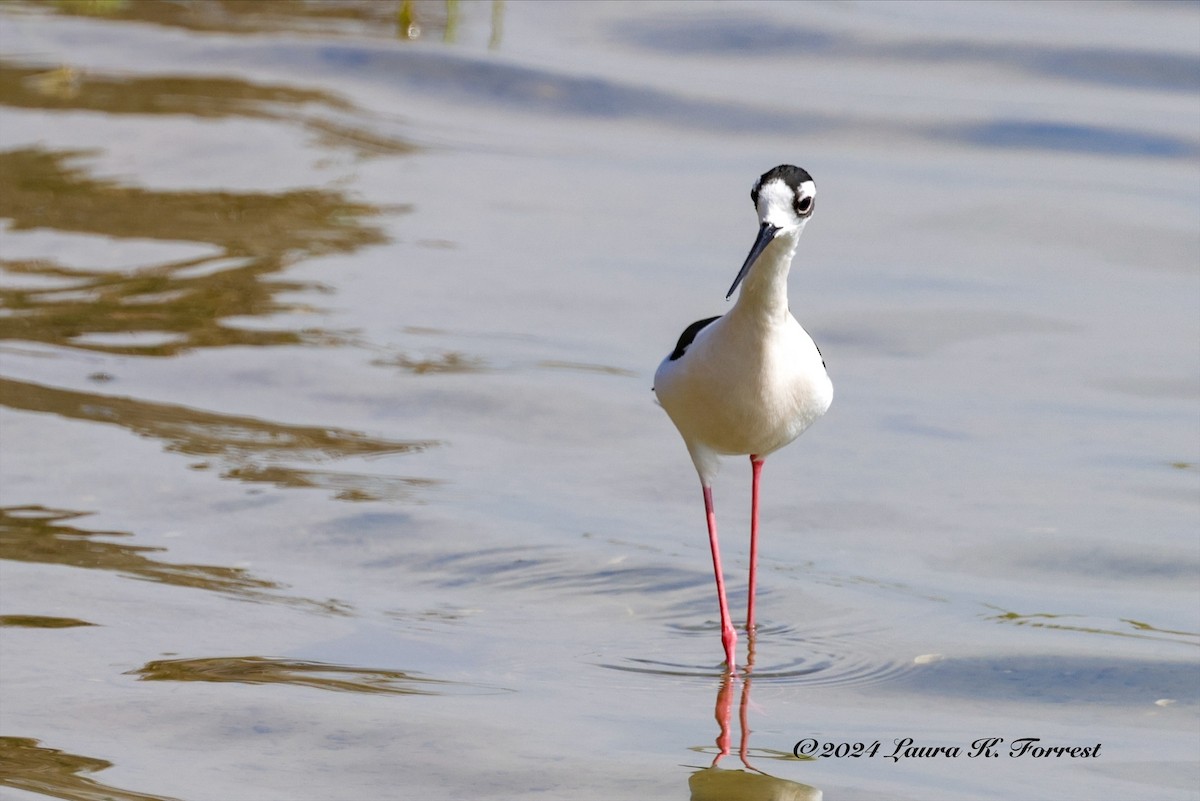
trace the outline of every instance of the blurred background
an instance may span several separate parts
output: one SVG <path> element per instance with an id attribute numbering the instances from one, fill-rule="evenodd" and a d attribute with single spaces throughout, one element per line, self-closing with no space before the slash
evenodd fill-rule
<path id="1" fill-rule="evenodd" d="M 515 0 L 9 0 L 0 8 L 0 788 L 11 799 L 683 798 L 972 799 L 1200 799 L 1200 4 L 1192 2 L 539 2 Z M 790 274 L 791 309 L 821 347 L 836 389 L 831 412 L 766 466 L 758 635 L 744 675 L 725 682 L 700 491 L 684 445 L 650 393 L 653 372 L 687 323 L 728 310 L 724 296 L 757 231 L 748 191 L 760 173 L 783 162 L 811 171 L 822 197 Z M 744 614 L 750 470 L 731 458 L 714 489 L 735 619 Z M 1103 746 L 1090 758 L 968 758 L 971 741 L 1039 737 L 1044 745 Z M 880 744 L 875 756 L 827 758 L 792 751 L 800 740 Z M 905 737 L 918 746 L 962 747 L 959 757 L 885 759 Z"/>

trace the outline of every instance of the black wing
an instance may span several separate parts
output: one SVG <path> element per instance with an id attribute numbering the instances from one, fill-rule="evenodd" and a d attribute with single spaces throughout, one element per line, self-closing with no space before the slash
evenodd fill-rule
<path id="1" fill-rule="evenodd" d="M 669 360 L 673 361 L 682 357 L 697 335 L 703 328 L 718 319 L 720 315 L 695 322 L 686 327 L 682 333 L 673 352 L 669 355 Z"/>

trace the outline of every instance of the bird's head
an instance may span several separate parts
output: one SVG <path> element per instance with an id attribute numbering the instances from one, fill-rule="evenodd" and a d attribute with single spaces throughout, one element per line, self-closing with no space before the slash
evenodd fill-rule
<path id="1" fill-rule="evenodd" d="M 751 197 L 759 217 L 760 227 L 757 238 L 745 262 L 727 293 L 728 299 L 748 273 L 756 260 L 775 238 L 782 235 L 798 236 L 814 211 L 816 188 L 811 175 L 804 169 L 790 165 L 780 165 L 763 174 L 755 183 L 751 191 Z"/>

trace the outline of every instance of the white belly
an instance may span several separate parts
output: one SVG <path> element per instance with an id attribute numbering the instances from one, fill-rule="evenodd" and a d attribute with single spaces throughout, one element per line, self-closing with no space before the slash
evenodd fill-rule
<path id="1" fill-rule="evenodd" d="M 790 443 L 829 408 L 834 391 L 821 357 L 811 338 L 789 314 L 777 325 L 734 325 L 729 314 L 700 331 L 693 343 L 679 359 L 663 361 L 655 375 L 655 393 L 691 449 L 698 445 L 719 454 L 752 454 L 764 456 Z"/>

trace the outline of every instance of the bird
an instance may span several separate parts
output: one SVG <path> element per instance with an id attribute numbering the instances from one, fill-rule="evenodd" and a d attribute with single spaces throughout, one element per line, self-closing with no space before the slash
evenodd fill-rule
<path id="1" fill-rule="evenodd" d="M 735 649 L 738 635 L 731 622 L 721 563 L 712 490 L 722 456 L 749 455 L 752 471 L 751 516 L 746 632 L 754 637 L 760 482 L 765 458 L 794 440 L 829 409 L 834 390 L 821 351 L 789 310 L 787 279 L 799 239 L 815 210 L 816 184 L 806 169 L 781 164 L 760 176 L 750 193 L 760 224 L 754 244 L 725 296 L 727 301 L 740 286 L 740 293 L 727 314 L 700 320 L 685 327 L 676 345 L 655 371 L 653 392 L 681 435 L 701 483 L 721 620 L 721 635 L 727 672 L 736 671 Z"/>

